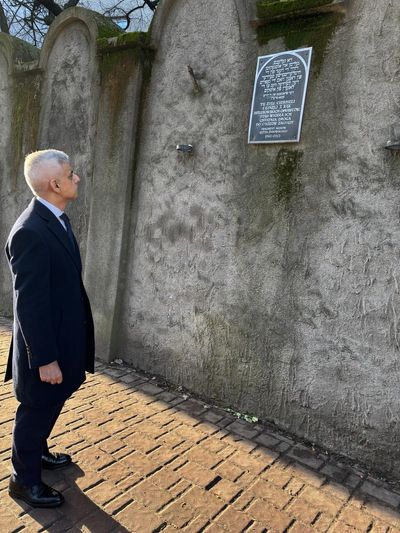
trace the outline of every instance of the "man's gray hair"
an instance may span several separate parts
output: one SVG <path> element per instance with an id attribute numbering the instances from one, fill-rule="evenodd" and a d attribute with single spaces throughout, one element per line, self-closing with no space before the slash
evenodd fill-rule
<path id="1" fill-rule="evenodd" d="M 69 156 L 65 153 L 59 150 L 53 149 L 46 149 L 33 152 L 26 156 L 24 164 L 24 174 L 26 182 L 34 194 L 40 192 L 42 181 L 42 170 L 43 165 L 50 164 L 60 165 L 69 163 Z"/>

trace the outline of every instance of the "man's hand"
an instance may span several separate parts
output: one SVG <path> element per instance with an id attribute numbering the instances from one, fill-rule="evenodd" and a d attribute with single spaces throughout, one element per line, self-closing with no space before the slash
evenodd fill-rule
<path id="1" fill-rule="evenodd" d="M 41 381 L 49 383 L 53 385 L 62 383 L 63 379 L 62 373 L 57 361 L 39 367 L 39 372 Z"/>

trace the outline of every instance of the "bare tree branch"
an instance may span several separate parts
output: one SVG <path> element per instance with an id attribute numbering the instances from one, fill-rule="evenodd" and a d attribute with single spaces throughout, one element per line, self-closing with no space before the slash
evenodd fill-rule
<path id="1" fill-rule="evenodd" d="M 7 31 L 11 34 L 36 45 L 41 46 L 49 25 L 63 10 L 78 4 L 90 9 L 94 9 L 117 23 L 121 29 L 129 31 L 146 31 L 159 0 L 0 0 L 0 31 Z"/>

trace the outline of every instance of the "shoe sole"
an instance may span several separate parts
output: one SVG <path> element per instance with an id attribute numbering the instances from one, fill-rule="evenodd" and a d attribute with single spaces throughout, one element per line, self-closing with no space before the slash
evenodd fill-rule
<path id="1" fill-rule="evenodd" d="M 42 468 L 46 470 L 55 470 L 59 469 L 64 468 L 72 464 L 72 461 L 69 462 L 65 464 L 59 465 L 50 465 L 52 466 L 42 464 Z"/>
<path id="2" fill-rule="evenodd" d="M 9 490 L 8 493 L 12 499 L 13 498 L 18 499 L 23 501 L 28 504 L 32 507 L 37 508 L 53 508 L 61 506 L 64 502 L 63 498 L 60 502 L 54 503 L 43 504 L 39 503 L 33 503 L 28 499 L 20 495 Z"/>

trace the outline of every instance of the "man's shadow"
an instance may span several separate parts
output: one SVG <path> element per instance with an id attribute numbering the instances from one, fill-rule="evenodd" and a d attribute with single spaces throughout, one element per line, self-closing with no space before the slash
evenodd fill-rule
<path id="1" fill-rule="evenodd" d="M 38 530 L 42 528 L 47 532 L 59 532 L 66 531 L 70 529 L 77 530 L 83 530 L 95 533 L 129 533 L 129 531 L 112 517 L 94 503 L 80 488 L 76 482 L 77 479 L 85 476 L 85 474 L 77 464 L 73 463 L 62 470 L 52 471 L 43 471 L 43 482 L 62 492 L 65 499 L 64 503 L 59 507 L 53 509 L 49 508 L 44 509 L 34 508 L 20 500 L 14 500 L 22 510 L 27 515 L 38 525 Z M 31 522 L 27 528 L 34 526 Z"/>

